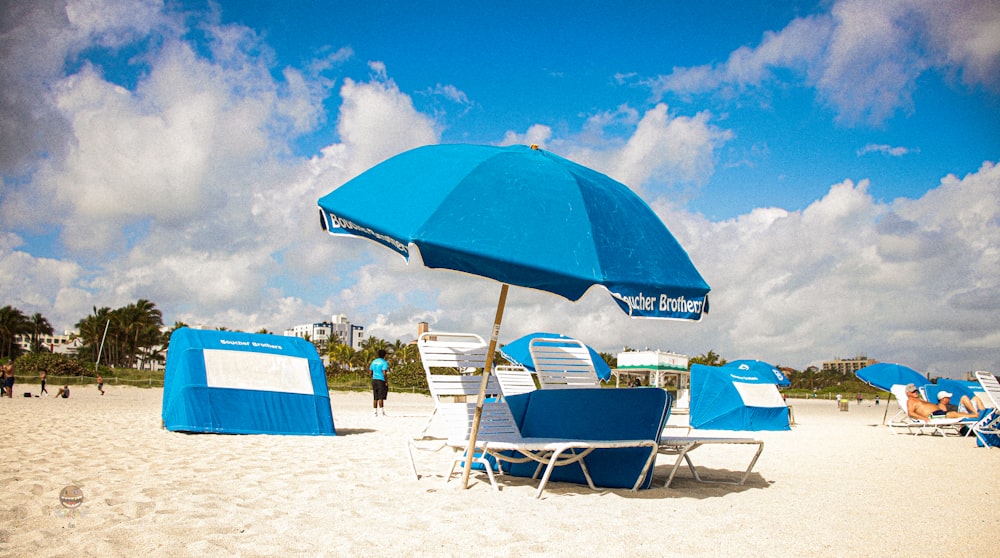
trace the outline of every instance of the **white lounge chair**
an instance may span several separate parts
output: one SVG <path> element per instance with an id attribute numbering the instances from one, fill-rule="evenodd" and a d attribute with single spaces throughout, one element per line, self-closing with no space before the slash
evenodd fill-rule
<path id="1" fill-rule="evenodd" d="M 600 383 L 589 350 L 582 342 L 567 338 L 538 338 L 530 340 L 529 349 L 541 389 L 565 389 L 591 387 L 599 387 Z"/>
<path id="2" fill-rule="evenodd" d="M 972 429 L 975 434 L 985 447 L 1000 447 L 992 440 L 988 439 L 987 436 L 1000 436 L 1000 383 L 995 376 L 988 372 L 981 372 L 976 372 L 976 377 L 983 389 L 985 398 L 992 404 L 992 410 L 976 423 Z"/>
<path id="3" fill-rule="evenodd" d="M 481 372 L 485 365 L 488 344 L 479 336 L 474 334 L 429 332 L 421 335 L 417 342 L 431 397 L 435 406 L 419 437 L 407 440 L 407 449 L 412 472 L 415 478 L 419 478 L 414 458 L 414 450 L 425 450 L 438 451 L 446 445 L 447 436 L 428 434 L 442 405 L 455 402 L 475 401 L 478 396 L 482 379 Z M 501 391 L 497 379 L 492 376 L 488 379 L 486 398 L 500 397 Z"/>
<path id="4" fill-rule="evenodd" d="M 908 399 L 904 385 L 897 384 L 890 387 L 890 391 L 894 397 L 900 409 L 890 420 L 889 425 L 892 432 L 896 433 L 905 429 L 909 434 L 918 435 L 926 433 L 935 434 L 946 436 L 948 432 L 958 434 L 964 419 L 960 418 L 932 418 L 926 421 L 910 416 L 908 409 Z"/>
<path id="5" fill-rule="evenodd" d="M 670 486 L 682 461 L 686 461 L 689 468 L 696 482 L 743 485 L 751 472 L 764 448 L 764 441 L 751 438 L 705 437 L 688 437 L 662 437 L 659 443 L 659 453 L 677 456 L 670 473 L 664 484 L 665 489 Z M 758 448 L 738 481 L 721 479 L 707 479 L 700 476 L 691 460 L 689 453 L 699 448 L 708 445 L 756 445 Z"/>
<path id="6" fill-rule="evenodd" d="M 501 365 L 494 368 L 494 374 L 504 397 L 526 393 L 533 391 L 537 388 L 531 372 L 522 366 Z"/>
<path id="7" fill-rule="evenodd" d="M 657 455 L 657 440 L 596 440 L 523 437 L 505 401 L 485 403 L 476 441 L 476 449 L 495 458 L 498 462 L 523 463 L 532 461 L 539 463 L 533 478 L 543 471 L 535 496 L 540 497 L 555 467 L 578 463 L 591 489 L 597 489 L 586 466 L 585 459 L 594 449 L 647 447 L 651 453 L 631 490 L 636 492 L 642 484 Z M 463 462 L 475 409 L 475 403 L 441 405 L 441 415 L 449 426 L 449 438 L 447 444 L 458 453 L 448 474 L 449 480 L 454 473 L 455 466 Z M 496 489 L 495 478 L 488 467 L 487 472 L 492 486 Z"/>
<path id="8" fill-rule="evenodd" d="M 469 333 L 426 332 L 418 336 L 417 345 L 431 396 L 435 404 L 435 409 L 424 428 L 423 433 L 427 431 L 433 421 L 438 404 L 451 398 L 461 400 L 465 397 L 478 395 L 482 371 L 485 366 L 488 345 L 481 336 Z M 499 383 L 491 375 L 487 389 L 487 397 L 494 397 L 501 394 Z"/>

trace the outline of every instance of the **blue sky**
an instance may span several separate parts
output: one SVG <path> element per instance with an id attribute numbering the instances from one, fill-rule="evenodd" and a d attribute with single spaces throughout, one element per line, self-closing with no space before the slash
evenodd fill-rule
<path id="1" fill-rule="evenodd" d="M 699 325 L 627 320 L 603 297 L 593 294 L 576 304 L 520 289 L 512 293 L 501 342 L 533 330 L 564 331 L 610 353 L 625 345 L 700 354 L 712 348 L 727 358 L 758 358 L 800 368 L 824 359 L 862 354 L 943 375 L 1000 367 L 1000 330 L 993 319 L 1000 306 L 1000 133 L 1000 11 L 992 1 L 912 2 L 577 2 L 572 3 L 380 2 L 178 2 L 93 0 L 4 3 L 0 29 L 0 172 L 0 303 L 47 316 L 57 329 L 69 329 L 95 305 L 117 307 L 143 297 L 157 302 L 167 320 L 248 330 L 275 330 L 344 313 L 383 339 L 412 339 L 417 321 L 429 321 L 434 329 L 487 332 L 498 288 L 489 282 L 405 265 L 377 248 L 326 238 L 315 223 L 315 199 L 380 161 L 411 147 L 431 143 L 533 143 L 606 173 L 631 186 L 660 214 L 712 287 L 712 313 Z"/>

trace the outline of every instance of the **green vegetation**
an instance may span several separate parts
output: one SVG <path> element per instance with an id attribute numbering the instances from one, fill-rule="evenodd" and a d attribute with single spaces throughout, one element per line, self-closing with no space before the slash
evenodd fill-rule
<path id="1" fill-rule="evenodd" d="M 80 360 L 66 355 L 45 352 L 23 355 L 14 362 L 14 368 L 15 376 L 37 377 L 42 372 L 52 377 L 78 377 L 88 375 L 93 376 L 93 366 L 88 370 Z"/>
<path id="2" fill-rule="evenodd" d="M 44 371 L 53 385 L 60 382 L 87 383 L 96 377 L 95 364 L 100 361 L 100 372 L 109 385 L 163 386 L 163 372 L 151 370 L 163 365 L 171 332 L 186 325 L 177 321 L 171 329 L 164 331 L 161 311 L 151 301 L 141 299 L 118 309 L 93 307 L 93 313 L 76 322 L 80 347 L 75 355 L 52 354 L 38 339 L 53 333 L 51 325 L 40 313 L 29 316 L 9 305 L 0 308 L 0 362 L 13 361 L 16 375 L 28 380 Z M 415 344 L 368 337 L 358 351 L 336 339 L 316 344 L 318 351 L 327 357 L 329 364 L 326 368 L 327 381 L 331 389 L 366 390 L 370 388 L 368 366 L 380 350 L 385 350 L 390 367 L 389 383 L 393 391 L 427 392 L 426 380 Z M 870 398 L 878 391 L 850 375 L 819 371 L 814 366 L 801 371 L 779 366 L 789 377 L 792 386 L 782 391 L 789 397 L 834 397 L 838 392 L 848 398 L 859 392 Z M 728 361 L 712 349 L 705 353 L 688 359 L 691 363 L 719 366 Z M 15 340 L 17 335 L 28 335 L 31 340 L 29 353 L 23 355 Z M 614 369 L 617 361 L 612 354 L 601 353 L 601 357 Z M 506 364 L 498 352 L 495 357 L 496 364 Z"/>

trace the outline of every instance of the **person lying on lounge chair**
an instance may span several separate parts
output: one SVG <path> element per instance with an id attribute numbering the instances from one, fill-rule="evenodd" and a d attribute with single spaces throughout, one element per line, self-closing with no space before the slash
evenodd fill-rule
<path id="1" fill-rule="evenodd" d="M 907 384 L 906 389 L 907 400 L 906 403 L 907 414 L 912 418 L 928 422 L 933 418 L 962 418 L 976 416 L 952 411 L 947 411 L 942 409 L 937 405 L 921 399 L 920 395 L 914 384 Z"/>
<path id="2" fill-rule="evenodd" d="M 953 394 L 946 391 L 940 391 L 937 395 L 939 408 L 947 412 L 957 412 L 959 416 L 971 418 L 978 417 L 978 411 L 985 408 L 977 395 L 972 401 L 966 396 L 963 395 L 960 400 L 961 407 L 951 404 L 950 400 Z"/>

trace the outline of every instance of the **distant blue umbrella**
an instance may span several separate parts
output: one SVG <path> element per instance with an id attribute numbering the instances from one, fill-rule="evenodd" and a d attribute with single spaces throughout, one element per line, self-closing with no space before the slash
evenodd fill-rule
<path id="1" fill-rule="evenodd" d="M 503 346 L 500 351 L 505 358 L 534 372 L 534 365 L 529 349 L 530 341 L 536 337 L 572 339 L 562 334 L 535 332 L 517 339 Z M 588 345 L 588 349 L 598 378 L 604 382 L 611 378 L 611 369 L 598 352 Z"/>
<path id="2" fill-rule="evenodd" d="M 757 360 L 736 360 L 728 362 L 722 368 L 734 368 L 748 375 L 765 380 L 772 380 L 772 383 L 780 387 L 787 387 L 791 384 L 789 378 L 775 366 L 765 362 Z"/>
<path id="3" fill-rule="evenodd" d="M 923 385 L 929 382 L 928 378 L 919 372 L 903 365 L 888 363 L 877 363 L 860 369 L 855 372 L 856 376 L 869 385 L 888 392 L 893 385 L 906 385 L 911 383 L 917 386 Z"/>

